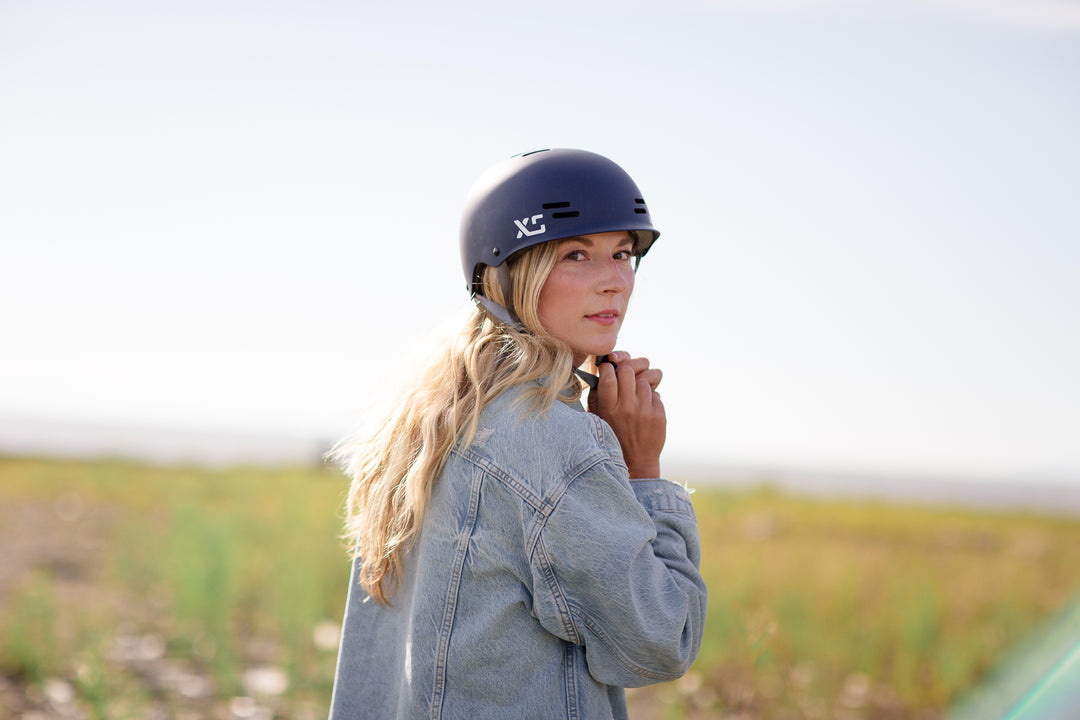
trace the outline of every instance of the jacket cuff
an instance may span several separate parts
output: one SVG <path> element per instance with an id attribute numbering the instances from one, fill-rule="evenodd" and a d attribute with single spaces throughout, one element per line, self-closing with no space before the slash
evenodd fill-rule
<path id="1" fill-rule="evenodd" d="M 671 511 L 688 513 L 692 515 L 694 511 L 690 497 L 690 490 L 680 483 L 660 478 L 650 478 L 648 479 L 631 479 L 630 483 L 637 499 L 647 510 Z"/>

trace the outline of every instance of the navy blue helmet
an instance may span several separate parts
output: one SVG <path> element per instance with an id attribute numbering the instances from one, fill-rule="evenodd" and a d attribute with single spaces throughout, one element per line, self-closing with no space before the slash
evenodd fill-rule
<path id="1" fill-rule="evenodd" d="M 502 161 L 483 174 L 472 187 L 467 198 L 461 223 L 460 250 L 463 271 L 469 291 L 475 298 L 482 295 L 481 277 L 485 266 L 499 267 L 516 252 L 543 242 L 602 232 L 629 231 L 636 235 L 635 252 L 639 258 L 645 254 L 659 235 L 652 223 L 643 195 L 628 174 L 614 162 L 598 154 L 576 149 L 552 149 L 529 152 Z"/>

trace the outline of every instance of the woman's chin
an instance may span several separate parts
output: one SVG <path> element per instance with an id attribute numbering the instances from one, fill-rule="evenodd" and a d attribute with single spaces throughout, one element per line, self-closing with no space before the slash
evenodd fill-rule
<path id="1" fill-rule="evenodd" d="M 612 344 L 586 349 L 574 349 L 573 360 L 575 367 L 579 367 L 587 360 L 591 357 L 599 358 L 609 354 L 614 351 L 615 345 L 613 342 Z"/>

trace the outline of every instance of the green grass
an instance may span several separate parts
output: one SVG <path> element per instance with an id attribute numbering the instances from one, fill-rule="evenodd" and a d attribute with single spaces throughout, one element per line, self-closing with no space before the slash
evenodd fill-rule
<path id="1" fill-rule="evenodd" d="M 50 507 L 61 497 L 77 497 L 88 511 L 74 523 L 53 518 L 54 526 L 40 530 L 79 543 L 78 527 L 107 517 L 106 539 L 96 571 L 93 603 L 81 597 L 64 605 L 63 580 L 49 576 L 49 564 L 21 581 L 6 600 L 0 594 L 0 672 L 35 683 L 51 675 L 69 679 L 99 717 L 141 713 L 139 702 L 117 709 L 115 692 L 136 693 L 137 683 L 118 680 L 115 672 L 101 672 L 102 663 L 117 635 L 155 635 L 165 638 L 168 657 L 181 659 L 213 681 L 216 694 L 224 700 L 241 693 L 240 677 L 244 667 L 269 664 L 287 669 L 290 689 L 275 711 L 288 716 L 292 707 L 328 703 L 335 655 L 315 647 L 311 631 L 320 622 L 340 619 L 347 586 L 348 561 L 339 543 L 339 506 L 345 488 L 341 476 L 329 470 L 308 468 L 252 469 L 161 468 L 122 462 L 93 463 L 0 459 L 0 503 L 9 508 L 20 502 Z M 58 639 L 48 615 L 62 613 L 71 629 Z"/>
<path id="2" fill-rule="evenodd" d="M 742 495 L 702 492 L 694 495 L 705 551 L 702 569 L 710 585 L 710 606 L 704 648 L 695 669 L 718 695 L 716 706 L 741 708 L 768 717 L 782 717 L 784 710 L 808 717 L 816 707 L 828 718 L 844 709 L 865 712 L 867 717 L 939 715 L 1042 619 L 1064 608 L 1080 589 L 1080 520 L 830 500 L 805 500 L 761 491 Z"/>
<path id="3" fill-rule="evenodd" d="M 792 497 L 768 490 L 733 492 L 701 487 L 694 496 L 703 546 L 702 570 L 710 589 L 709 615 L 701 654 L 687 679 L 630 693 L 640 717 L 690 718 L 742 713 L 747 718 L 937 718 L 1026 635 L 1075 599 L 1080 588 L 1080 519 Z M 337 536 L 345 482 L 335 471 L 317 468 L 163 468 L 124 462 L 77 462 L 0 458 L 0 507 L 34 506 L 54 515 L 41 530 L 62 553 L 65 541 L 79 547 L 96 527 L 101 537 L 82 586 L 58 571 L 55 559 L 0 559 L 18 569 L 0 589 L 0 673 L 28 687 L 56 677 L 69 682 L 90 717 L 139 717 L 152 702 L 162 702 L 134 670 L 116 667 L 109 655 L 118 635 L 151 634 L 165 639 L 167 656 L 210 678 L 219 704 L 242 691 L 242 670 L 267 663 L 286 670 L 290 687 L 272 708 L 279 717 L 324 717 L 332 682 L 334 652 L 316 648 L 311 632 L 319 622 L 339 620 L 345 600 L 348 563 Z M 85 509 L 75 518 L 51 511 L 61 500 Z M 0 539 L 15 526 L 0 510 Z"/>
<path id="4" fill-rule="evenodd" d="M 62 662 L 57 652 L 56 621 L 57 612 L 48 577 L 36 572 L 19 586 L 7 612 L 0 641 L 0 662 L 2 666 L 15 670 L 34 682 L 42 682 L 62 669 Z"/>

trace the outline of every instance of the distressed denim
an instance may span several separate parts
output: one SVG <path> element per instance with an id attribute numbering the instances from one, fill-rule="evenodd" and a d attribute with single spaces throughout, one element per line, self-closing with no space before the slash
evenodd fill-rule
<path id="1" fill-rule="evenodd" d="M 514 389 L 497 398 L 482 413 L 479 432 L 469 447 L 456 446 L 434 487 L 420 537 L 409 550 L 389 608 L 374 602 L 358 585 L 354 566 L 343 627 L 330 715 L 331 720 L 409 718 L 480 720 L 487 718 L 590 719 L 627 717 L 624 689 L 673 679 L 682 676 L 698 654 L 706 612 L 706 588 L 698 571 L 700 556 L 696 519 L 687 490 L 663 479 L 629 480 L 617 438 L 605 422 L 580 407 L 557 402 L 546 414 L 530 413 Z"/>

